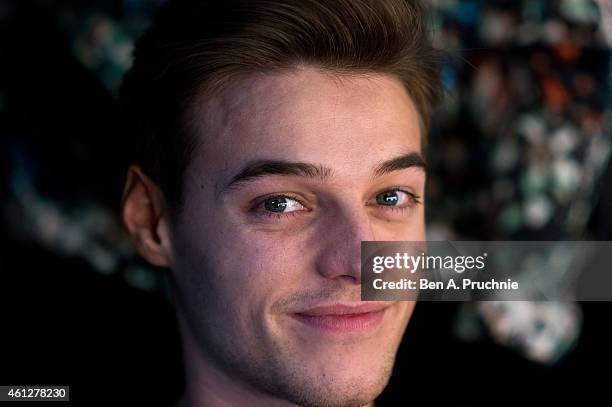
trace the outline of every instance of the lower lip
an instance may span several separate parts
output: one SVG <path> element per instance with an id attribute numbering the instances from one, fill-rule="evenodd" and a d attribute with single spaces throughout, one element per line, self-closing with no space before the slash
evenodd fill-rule
<path id="1" fill-rule="evenodd" d="M 386 308 L 380 311 L 358 314 L 334 315 L 328 315 L 312 316 L 301 314 L 293 314 L 292 316 L 300 322 L 310 327 L 323 331 L 337 333 L 365 333 L 376 329 L 382 322 Z"/>

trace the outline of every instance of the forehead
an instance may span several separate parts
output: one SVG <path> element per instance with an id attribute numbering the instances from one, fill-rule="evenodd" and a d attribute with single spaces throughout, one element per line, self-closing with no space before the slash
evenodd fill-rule
<path id="1" fill-rule="evenodd" d="M 383 74 L 355 75 L 336 75 L 313 68 L 301 67 L 284 73 L 262 74 L 245 79 L 194 109 L 192 117 L 198 139 L 195 161 L 200 160 L 207 163 L 208 169 L 224 170 L 239 162 L 256 157 L 329 163 L 333 167 L 352 166 L 358 163 L 365 165 L 370 157 L 376 162 L 387 152 L 392 156 L 398 149 L 420 151 L 420 132 L 418 116 L 413 103 L 399 80 Z M 366 151 L 371 152 L 364 157 Z"/>

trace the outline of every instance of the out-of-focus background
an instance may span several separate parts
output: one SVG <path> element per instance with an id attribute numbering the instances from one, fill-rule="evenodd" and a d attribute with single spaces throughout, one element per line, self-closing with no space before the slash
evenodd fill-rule
<path id="1" fill-rule="evenodd" d="M 123 74 L 130 65 L 133 41 L 143 32 L 162 0 L 0 0 L 0 339 L 0 384 L 70 384 L 72 401 L 86 405 L 116 401 L 121 397 L 139 404 L 172 405 L 183 388 L 180 348 L 163 269 L 154 269 L 136 256 L 120 229 L 118 210 L 127 160 L 117 128 L 116 94 Z M 512 1 L 430 0 L 432 33 L 437 47 L 447 52 L 441 73 L 447 93 L 430 133 L 427 205 L 428 237 L 435 240 L 612 240 L 611 95 L 612 0 Z M 493 403 L 502 400 L 557 402 L 573 397 L 594 397 L 606 394 L 605 372 L 612 366 L 609 303 L 483 303 L 419 303 L 407 331 L 392 381 L 380 400 L 380 405 L 404 405 L 401 401 Z"/>

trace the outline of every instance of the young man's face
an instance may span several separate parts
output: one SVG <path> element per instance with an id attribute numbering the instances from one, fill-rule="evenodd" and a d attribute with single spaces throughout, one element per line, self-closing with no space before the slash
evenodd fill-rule
<path id="1" fill-rule="evenodd" d="M 424 197 L 425 172 L 419 164 L 421 149 L 419 123 L 414 105 L 399 81 L 384 75 L 335 77 L 313 68 L 301 68 L 287 73 L 262 75 L 241 82 L 196 110 L 193 119 L 199 129 L 199 144 L 186 175 L 185 208 L 171 226 L 172 270 L 189 374 L 197 375 L 199 363 L 253 391 L 301 404 L 362 405 L 374 399 L 384 388 L 390 375 L 398 345 L 415 304 L 411 302 L 360 302 L 360 243 L 365 240 L 424 240 Z"/>

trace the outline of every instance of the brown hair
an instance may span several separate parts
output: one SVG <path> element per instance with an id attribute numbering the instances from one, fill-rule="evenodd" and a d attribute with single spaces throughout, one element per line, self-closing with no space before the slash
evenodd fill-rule
<path id="1" fill-rule="evenodd" d="M 126 73 L 120 92 L 120 99 L 125 121 L 126 136 L 132 145 L 132 159 L 159 185 L 171 207 L 178 208 L 182 202 L 183 177 L 195 145 L 195 130 L 189 127 L 187 113 L 197 100 L 223 90 L 226 85 L 250 74 L 274 72 L 305 64 L 340 74 L 363 73 L 383 73 L 395 76 L 403 82 L 419 113 L 424 141 L 431 112 L 441 93 L 437 53 L 432 47 L 426 31 L 424 9 L 420 2 L 407 0 L 230 0 L 207 1 L 170 0 L 158 13 L 152 24 L 135 46 L 133 67 Z"/>

